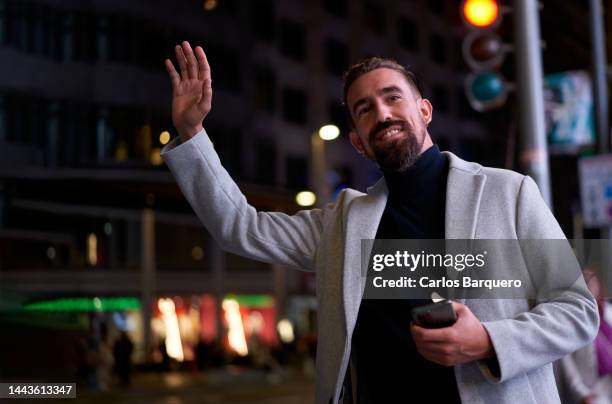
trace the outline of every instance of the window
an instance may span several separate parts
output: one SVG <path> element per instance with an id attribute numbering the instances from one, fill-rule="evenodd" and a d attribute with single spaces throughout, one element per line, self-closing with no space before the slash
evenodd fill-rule
<path id="1" fill-rule="evenodd" d="M 251 6 L 251 25 L 253 33 L 257 39 L 268 42 L 274 41 L 275 35 L 275 13 L 274 2 L 271 0 L 253 0 L 249 2 Z"/>
<path id="2" fill-rule="evenodd" d="M 285 88 L 283 91 L 283 118 L 287 121 L 299 124 L 304 124 L 307 120 L 307 97 L 305 92 L 301 90 L 290 88 Z"/>
<path id="3" fill-rule="evenodd" d="M 432 104 L 433 102 L 434 111 L 438 110 L 437 111 L 445 113 L 449 113 L 449 92 L 447 88 L 443 85 L 433 85 L 433 97 Z"/>
<path id="4" fill-rule="evenodd" d="M 418 50 L 418 32 L 416 24 L 411 20 L 402 17 L 398 19 L 397 25 L 397 30 L 398 40 L 401 46 L 409 50 Z"/>
<path id="5" fill-rule="evenodd" d="M 442 17 L 445 13 L 445 0 L 428 0 L 427 3 L 429 5 L 429 9 L 434 13 Z"/>
<path id="6" fill-rule="evenodd" d="M 327 71 L 332 74 L 336 75 L 341 76 L 345 70 L 348 66 L 348 51 L 347 46 L 343 43 L 339 41 L 332 39 L 328 39 L 325 44 L 325 62 Z"/>
<path id="7" fill-rule="evenodd" d="M 382 4 L 376 3 L 371 1 L 367 1 L 365 5 L 364 13 L 365 25 L 373 32 L 380 35 L 384 34 L 385 30 L 385 20 L 384 9 Z"/>
<path id="8" fill-rule="evenodd" d="M 296 61 L 303 61 L 306 57 L 306 35 L 304 27 L 298 23 L 287 20 L 282 20 L 279 25 L 280 32 L 279 45 L 281 53 L 285 56 Z"/>
<path id="9" fill-rule="evenodd" d="M 217 88 L 235 92 L 241 92 L 243 87 L 242 84 L 242 78 L 240 64 L 240 60 L 238 52 L 228 47 L 221 47 L 217 45 L 207 44 L 206 49 L 207 57 L 211 66 L 214 81 L 213 85 Z M 201 44 L 205 41 L 199 41 Z"/>
<path id="10" fill-rule="evenodd" d="M 268 67 L 259 66 L 254 68 L 254 105 L 256 109 L 273 113 L 275 108 L 276 100 L 276 81 L 274 72 Z"/>
<path id="11" fill-rule="evenodd" d="M 96 29 L 95 18 L 91 15 L 82 12 L 75 14 L 74 25 L 74 32 L 78 34 L 73 36 L 73 55 L 75 60 L 91 62 L 96 58 Z"/>
<path id="12" fill-rule="evenodd" d="M 286 159 L 286 186 L 291 189 L 298 190 L 302 190 L 307 189 L 308 179 L 308 166 L 307 161 L 305 157 L 297 156 L 288 156 Z"/>
<path id="13" fill-rule="evenodd" d="M 340 130 L 340 136 L 347 136 L 350 129 L 350 124 L 348 115 L 346 110 L 339 100 L 330 100 L 328 104 L 328 112 L 331 123 L 335 124 Z"/>
<path id="14" fill-rule="evenodd" d="M 7 16 L 5 0 L 0 0 L 0 46 L 2 46 L 6 45 L 7 34 L 6 30 L 7 26 Z"/>
<path id="15" fill-rule="evenodd" d="M 333 15 L 340 17 L 347 15 L 347 0 L 323 0 L 323 6 L 326 11 Z"/>
<path id="16" fill-rule="evenodd" d="M 238 128 L 234 127 L 229 127 L 224 125 L 214 124 L 208 124 L 207 132 L 211 139 L 223 165 L 232 176 L 239 178 L 242 173 L 242 134 Z"/>
<path id="17" fill-rule="evenodd" d="M 256 147 L 256 179 L 258 183 L 273 185 L 275 184 L 276 163 L 276 151 L 274 142 L 270 139 L 260 137 L 256 142 L 255 149 Z"/>
<path id="18" fill-rule="evenodd" d="M 446 44 L 444 38 L 438 34 L 433 33 L 430 37 L 430 55 L 433 60 L 434 61 L 439 64 L 446 64 Z"/>
<path id="19" fill-rule="evenodd" d="M 463 85 L 458 85 L 455 91 L 455 96 L 458 108 L 457 107 L 459 117 L 462 119 L 480 119 L 479 113 L 472 108 L 467 97 L 465 93 L 465 89 Z"/>

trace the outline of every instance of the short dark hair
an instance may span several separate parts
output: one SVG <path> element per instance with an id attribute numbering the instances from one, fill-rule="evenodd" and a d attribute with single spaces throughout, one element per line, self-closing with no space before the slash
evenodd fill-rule
<path id="1" fill-rule="evenodd" d="M 394 70 L 402 74 L 406 79 L 408 83 L 418 96 L 422 96 L 422 87 L 415 73 L 395 60 L 390 58 L 373 57 L 369 57 L 353 65 L 348 68 L 343 75 L 343 104 L 348 117 L 349 121 L 353 126 L 353 120 L 347 101 L 347 94 L 350 87 L 359 77 L 371 71 L 381 68 L 385 68 Z"/>

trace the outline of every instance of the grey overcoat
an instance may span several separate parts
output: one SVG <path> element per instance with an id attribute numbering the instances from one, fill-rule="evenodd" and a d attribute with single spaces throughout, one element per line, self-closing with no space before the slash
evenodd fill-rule
<path id="1" fill-rule="evenodd" d="M 341 402 L 344 380 L 351 352 L 351 339 L 363 292 L 364 280 L 360 271 L 360 240 L 374 238 L 387 200 L 388 191 L 383 178 L 364 194 L 350 188 L 341 192 L 334 204 L 322 209 L 303 210 L 293 215 L 275 212 L 257 212 L 248 202 L 221 164 L 205 130 L 183 144 L 176 139 L 164 148 L 162 155 L 187 199 L 204 225 L 221 246 L 228 251 L 257 260 L 315 271 L 318 307 L 318 334 L 316 368 L 316 403 Z M 549 301 L 535 304 L 525 299 L 470 300 L 465 302 L 482 322 L 493 343 L 500 371 L 495 373 L 483 363 L 476 362 L 455 366 L 456 379 L 462 402 L 507 404 L 558 403 L 559 399 L 552 371 L 552 362 L 592 341 L 597 331 L 599 319 L 595 301 L 580 278 L 571 290 Z M 511 171 L 486 167 L 460 159 L 452 153 L 444 152 L 449 161 L 445 222 L 446 239 L 564 239 L 564 234 L 542 198 L 534 181 L 530 178 Z"/>

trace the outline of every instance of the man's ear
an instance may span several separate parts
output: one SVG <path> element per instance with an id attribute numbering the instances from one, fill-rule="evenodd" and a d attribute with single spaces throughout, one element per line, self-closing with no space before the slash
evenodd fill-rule
<path id="1" fill-rule="evenodd" d="M 360 138 L 354 130 L 351 130 L 349 134 L 349 138 L 350 142 L 357 152 L 361 154 L 364 154 L 365 152 L 363 144 Z"/>
<path id="2" fill-rule="evenodd" d="M 419 109 L 423 119 L 426 124 L 428 124 L 431 122 L 433 113 L 433 107 L 429 100 L 425 98 L 420 99 L 420 104 Z"/>

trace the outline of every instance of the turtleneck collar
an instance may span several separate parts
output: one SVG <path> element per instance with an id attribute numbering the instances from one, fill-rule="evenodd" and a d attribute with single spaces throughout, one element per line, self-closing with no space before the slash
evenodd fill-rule
<path id="1" fill-rule="evenodd" d="M 448 161 L 440 151 L 438 146 L 434 144 L 420 155 L 416 162 L 406 170 L 402 172 L 394 172 L 383 170 L 384 177 L 389 191 L 389 196 L 390 200 L 396 200 L 403 202 L 410 200 L 418 200 L 427 204 L 429 197 L 434 197 L 445 191 L 448 168 Z"/>

